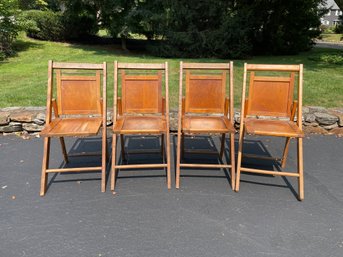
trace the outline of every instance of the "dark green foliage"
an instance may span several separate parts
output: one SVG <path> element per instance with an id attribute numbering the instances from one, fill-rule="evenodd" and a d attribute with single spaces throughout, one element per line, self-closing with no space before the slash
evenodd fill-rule
<path id="1" fill-rule="evenodd" d="M 323 0 L 260 0 L 256 1 L 246 0 L 237 1 L 231 0 L 206 1 L 188 0 L 170 1 L 169 6 L 164 5 L 160 13 L 165 17 L 165 22 L 159 23 L 165 27 L 160 30 L 164 40 L 158 44 L 154 44 L 150 48 L 153 53 L 161 56 L 192 57 L 209 57 L 213 56 L 223 58 L 242 58 L 256 53 L 271 54 L 294 54 L 308 49 L 314 44 L 312 40 L 320 34 L 319 27 L 320 23 L 319 19 L 322 14 L 318 6 Z"/>
<path id="2" fill-rule="evenodd" d="M 48 6 L 48 5 L 47 1 L 41 0 L 18 0 L 19 8 L 22 10 L 28 10 L 37 9 L 42 10 L 47 8 Z"/>
<path id="3" fill-rule="evenodd" d="M 278 0 L 262 0 L 260 1 L 256 1 L 251 5 L 254 15 L 254 23 L 252 39 L 255 52 L 278 54 L 294 54 L 309 49 L 313 43 L 313 39 L 319 36 L 320 17 L 323 13 L 319 8 L 319 4 L 322 0 L 290 0 L 286 1 Z"/>
<path id="4" fill-rule="evenodd" d="M 65 38 L 65 31 L 63 21 L 63 17 L 61 13 L 57 12 L 47 11 L 34 10 L 30 10 L 22 13 L 21 17 L 24 22 L 25 26 L 25 30 L 28 36 L 34 38 L 42 40 L 55 41 L 63 41 Z"/>
<path id="5" fill-rule="evenodd" d="M 62 13 L 63 15 L 63 19 L 65 30 L 65 35 L 67 39 L 78 39 L 92 35 L 96 34 L 98 30 L 98 25 L 97 14 L 98 10 L 97 1 L 83 0 L 61 0 L 63 7 Z"/>
<path id="6" fill-rule="evenodd" d="M 14 52 L 12 46 L 17 36 L 20 29 L 19 23 L 17 19 L 18 9 L 18 4 L 16 0 L 1 0 L 0 5 L 0 60 L 2 60 L 9 56 L 13 55 Z"/>
<path id="7" fill-rule="evenodd" d="M 48 40 L 75 39 L 85 38 L 96 33 L 99 27 L 104 28 L 114 37 L 122 39 L 122 48 L 126 50 L 126 40 L 136 34 L 143 35 L 149 40 L 148 48 L 153 54 L 168 57 L 208 57 L 231 58 L 244 58 L 253 54 L 295 54 L 311 48 L 314 40 L 319 34 L 320 16 L 325 12 L 318 7 L 324 0 L 221 0 L 214 1 L 204 0 L 96 0 L 30 0 L 27 2 L 40 3 L 45 2 L 49 8 L 61 9 L 61 14 L 56 13 L 49 18 L 44 16 L 44 23 L 53 26 Z M 31 35 L 46 34 L 50 33 L 38 26 L 31 29 Z"/>
<path id="8" fill-rule="evenodd" d="M 251 48 L 251 42 L 249 37 L 251 26 L 249 26 L 250 22 L 250 13 L 245 9 L 238 10 L 233 1 L 207 1 L 183 0 L 179 1 L 171 2 L 169 7 L 166 10 L 165 16 L 168 17 L 167 21 L 161 24 L 166 26 L 162 29 L 164 38 L 160 44 L 151 46 L 150 48 L 152 52 L 158 55 L 170 57 L 174 56 L 179 57 L 218 57 L 222 58 L 233 57 L 244 57 L 250 54 Z"/>
<path id="9" fill-rule="evenodd" d="M 22 19 L 25 25 L 25 29 L 29 37 L 35 38 L 43 40 L 57 41 L 72 40 L 85 38 L 90 35 L 94 35 L 98 31 L 97 16 L 97 9 L 94 3 L 80 0 L 74 0 L 72 1 L 47 1 L 49 6 L 52 8 L 57 9 L 59 5 L 63 7 L 61 11 L 57 11 L 47 10 L 43 11 L 39 10 L 34 10 L 24 11 L 22 15 Z"/>
<path id="10" fill-rule="evenodd" d="M 338 24 L 335 28 L 334 32 L 339 34 L 343 34 L 343 26 L 341 23 L 339 26 Z"/>

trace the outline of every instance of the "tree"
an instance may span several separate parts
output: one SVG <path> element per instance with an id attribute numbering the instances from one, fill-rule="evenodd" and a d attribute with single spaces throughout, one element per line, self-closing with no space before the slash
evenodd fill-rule
<path id="1" fill-rule="evenodd" d="M 66 39 L 78 39 L 92 35 L 96 34 L 98 30 L 98 8 L 97 1 L 89 0 L 59 0 L 61 7 L 63 17 L 65 26 L 66 34 Z"/>
<path id="2" fill-rule="evenodd" d="M 336 3 L 340 9 L 341 10 L 343 11 L 343 0 L 335 0 Z"/>
<path id="3" fill-rule="evenodd" d="M 294 54 L 309 49 L 313 43 L 313 39 L 320 34 L 319 28 L 321 15 L 323 14 L 320 10 L 319 4 L 323 2 L 322 0 L 290 0 L 286 1 L 280 0 L 259 0 L 251 4 L 250 1 L 245 1 L 245 4 L 250 4 L 252 8 L 254 20 L 255 21 L 252 38 L 255 52 L 278 54 Z"/>
<path id="4" fill-rule="evenodd" d="M 46 9 L 48 5 L 48 3 L 46 1 L 42 0 L 19 0 L 18 3 L 20 9 L 23 10 L 40 9 Z"/>
<path id="5" fill-rule="evenodd" d="M 18 2 L 15 0 L 2 0 L 0 3 L 0 60 L 1 60 L 13 54 L 13 50 L 12 46 L 18 34 L 20 27 L 16 18 L 19 11 L 18 6 Z"/>
<path id="6" fill-rule="evenodd" d="M 116 38 L 118 37 L 121 38 L 122 44 L 122 48 L 127 51 L 126 44 L 126 40 L 129 36 L 129 35 L 132 30 L 131 23 L 131 13 L 134 9 L 136 5 L 136 0 L 114 0 L 116 1 L 108 0 L 102 0 L 98 1 L 101 20 L 102 26 L 106 28 L 111 35 Z"/>
<path id="7" fill-rule="evenodd" d="M 231 58 L 244 57 L 253 53 L 292 54 L 309 49 L 313 43 L 313 39 L 319 34 L 320 16 L 319 5 L 323 0 L 259 0 L 255 1 L 249 0 L 225 0 L 213 1 L 180 0 L 170 2 L 167 18 L 168 22 L 164 29 L 165 41 L 158 46 L 152 48 L 155 53 L 164 56 L 197 57 L 204 57 L 213 56 L 225 58 Z"/>

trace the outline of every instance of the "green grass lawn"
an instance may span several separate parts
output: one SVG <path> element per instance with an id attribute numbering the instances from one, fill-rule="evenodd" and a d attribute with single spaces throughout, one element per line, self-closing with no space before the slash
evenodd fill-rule
<path id="1" fill-rule="evenodd" d="M 108 93 L 109 105 L 112 105 L 113 85 L 113 61 L 117 60 L 121 62 L 169 62 L 170 90 L 170 104 L 172 109 L 177 107 L 179 61 L 183 60 L 186 62 L 224 62 L 229 60 L 217 59 L 168 59 L 153 57 L 143 53 L 128 53 L 121 50 L 119 46 L 114 45 L 96 46 L 40 41 L 29 39 L 21 34 L 16 45 L 17 51 L 17 56 L 10 58 L 4 62 L 0 62 L 0 107 L 21 106 L 44 106 L 46 102 L 47 74 L 47 68 L 48 60 L 52 59 L 56 61 L 79 62 L 91 62 L 100 63 L 104 61 L 108 62 Z M 308 52 L 293 56 L 264 56 L 254 57 L 248 60 L 234 60 L 235 105 L 240 107 L 240 100 L 244 62 L 253 63 L 286 64 L 296 64 L 303 63 L 305 68 L 304 77 L 304 104 L 331 107 L 343 106 L 343 63 L 339 58 L 343 57 L 343 51 L 328 49 L 316 48 Z"/>
<path id="2" fill-rule="evenodd" d="M 326 33 L 322 33 L 324 34 L 321 34 L 321 39 L 325 41 L 332 42 L 341 42 L 343 39 L 343 34 Z"/>

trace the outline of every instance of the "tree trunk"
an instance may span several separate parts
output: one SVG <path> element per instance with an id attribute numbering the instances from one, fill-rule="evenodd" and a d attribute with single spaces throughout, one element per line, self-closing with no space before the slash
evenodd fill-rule
<path id="1" fill-rule="evenodd" d="M 121 37 L 121 44 L 122 50 L 127 51 L 128 51 L 126 43 L 127 42 L 125 37 Z"/>

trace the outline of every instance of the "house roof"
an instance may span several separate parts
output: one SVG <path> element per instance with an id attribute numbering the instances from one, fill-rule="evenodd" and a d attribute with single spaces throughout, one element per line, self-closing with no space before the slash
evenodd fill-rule
<path id="1" fill-rule="evenodd" d="M 333 10 L 338 9 L 338 10 L 340 9 L 334 0 L 327 0 L 325 5 L 323 6 L 329 9 L 335 9 Z"/>

